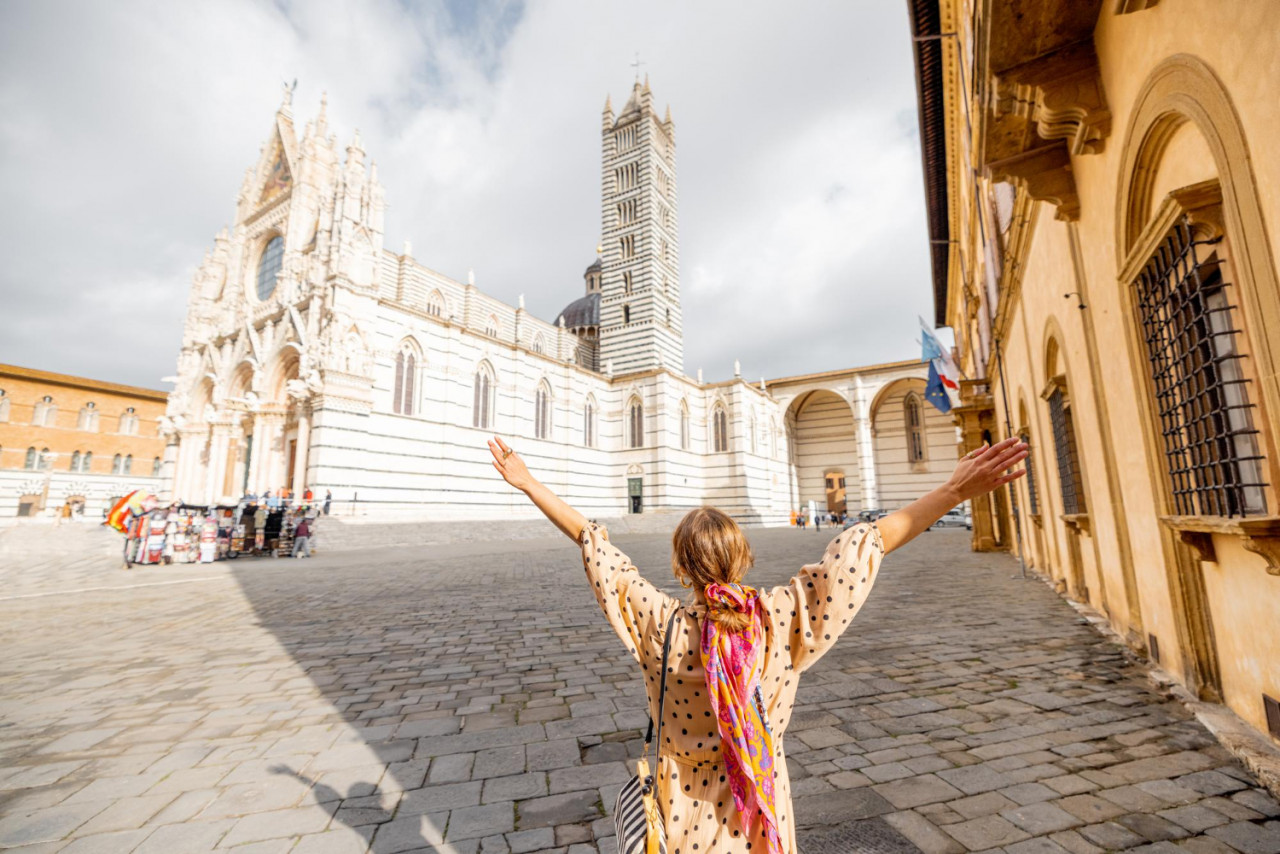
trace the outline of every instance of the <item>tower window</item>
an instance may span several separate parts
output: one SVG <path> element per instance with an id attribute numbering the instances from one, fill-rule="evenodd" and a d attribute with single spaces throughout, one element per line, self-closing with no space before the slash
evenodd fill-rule
<path id="1" fill-rule="evenodd" d="M 631 321 L 631 310 L 629 305 L 623 305 L 623 323 L 628 325 Z"/>
<path id="2" fill-rule="evenodd" d="M 630 271 L 624 271 L 623 276 L 624 294 L 631 294 L 633 289 L 632 274 Z"/>

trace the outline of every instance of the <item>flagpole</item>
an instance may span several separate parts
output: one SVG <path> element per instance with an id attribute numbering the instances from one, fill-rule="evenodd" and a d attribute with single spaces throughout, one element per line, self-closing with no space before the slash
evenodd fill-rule
<path id="1" fill-rule="evenodd" d="M 1022 538 L 1021 512 L 1013 480 L 1005 485 L 1008 487 L 1014 522 L 1016 543 L 1020 568 L 1020 579 L 1027 580 L 1026 568 Z M 1010 422 L 1010 413 L 1003 367 L 1003 359 L 1000 348 L 1000 340 L 998 336 L 993 336 L 993 343 L 998 365 L 1005 418 L 1006 438 L 1013 435 Z M 1027 466 L 1031 465 L 1029 457 L 1023 463 Z"/>

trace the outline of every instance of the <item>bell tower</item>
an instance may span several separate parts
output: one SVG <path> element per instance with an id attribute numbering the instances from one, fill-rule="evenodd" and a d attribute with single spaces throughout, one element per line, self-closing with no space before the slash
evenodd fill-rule
<path id="1" fill-rule="evenodd" d="M 663 366 L 683 372 L 682 319 L 679 288 L 677 196 L 674 125 L 668 108 L 663 119 L 656 114 L 647 76 L 642 84 L 638 79 L 625 106 L 616 117 L 608 100 L 602 118 L 602 256 L 599 364 L 612 363 L 615 374 L 624 374 Z"/>

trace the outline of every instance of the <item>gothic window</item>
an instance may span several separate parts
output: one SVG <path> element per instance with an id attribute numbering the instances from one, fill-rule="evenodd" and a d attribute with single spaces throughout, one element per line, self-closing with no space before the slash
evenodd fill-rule
<path id="1" fill-rule="evenodd" d="M 1158 415 L 1167 475 L 1175 510 L 1180 515 L 1240 516 L 1265 513 L 1263 457 L 1259 447 L 1244 360 L 1238 341 L 1241 331 L 1234 321 L 1236 311 L 1223 262 L 1221 237 L 1203 238 L 1184 217 L 1168 233 L 1133 283 L 1134 300 L 1152 381 L 1148 388 Z"/>
<path id="2" fill-rule="evenodd" d="M 549 386 L 544 381 L 539 384 L 535 394 L 535 437 L 541 439 L 549 439 L 551 434 L 551 422 L 552 418 L 551 411 L 552 399 Z"/>
<path id="3" fill-rule="evenodd" d="M 717 403 L 713 410 L 712 422 L 713 442 L 713 448 L 715 452 L 724 452 L 728 450 L 727 414 L 723 406 Z"/>
<path id="4" fill-rule="evenodd" d="M 754 415 L 750 415 L 748 422 L 748 431 L 750 439 L 750 449 L 753 454 L 757 452 L 756 420 Z"/>
<path id="5" fill-rule="evenodd" d="M 594 398 L 589 396 L 584 406 L 584 423 L 583 428 L 584 442 L 584 446 L 589 447 L 595 447 L 596 442 L 595 433 L 595 417 L 596 407 Z"/>
<path id="6" fill-rule="evenodd" d="M 80 410 L 78 420 L 77 429 L 84 431 L 96 432 L 98 427 L 98 414 L 95 402 L 89 402 Z"/>
<path id="7" fill-rule="evenodd" d="M 73 453 L 71 459 L 69 469 L 72 472 L 77 472 L 80 470 L 81 460 L 81 454 L 78 450 Z"/>
<path id="8" fill-rule="evenodd" d="M 426 309 L 427 313 L 436 317 L 442 317 L 444 314 L 445 301 L 439 290 L 435 290 L 427 297 Z"/>
<path id="9" fill-rule="evenodd" d="M 624 271 L 623 274 L 624 294 L 631 294 L 633 289 L 632 274 L 630 271 Z"/>
<path id="10" fill-rule="evenodd" d="M 904 422 L 905 426 L 908 461 L 913 463 L 925 461 L 925 449 L 922 402 L 917 394 L 910 392 L 904 397 Z"/>
<path id="11" fill-rule="evenodd" d="M 667 327 L 671 327 L 671 310 L 668 306 L 665 311 L 665 320 Z"/>
<path id="12" fill-rule="evenodd" d="M 129 407 L 120 415 L 118 432 L 127 435 L 136 435 L 138 431 L 138 417 L 134 407 Z"/>
<path id="13" fill-rule="evenodd" d="M 495 390 L 493 376 L 487 364 L 481 364 L 475 373 L 473 392 L 473 427 L 484 429 L 489 429 L 493 423 Z"/>
<path id="14" fill-rule="evenodd" d="M 117 453 L 113 458 L 111 474 L 118 475 L 122 473 L 123 456 Z"/>
<path id="15" fill-rule="evenodd" d="M 34 406 L 33 413 L 32 424 L 36 426 L 56 426 L 57 407 L 51 396 L 46 395 Z"/>
<path id="16" fill-rule="evenodd" d="M 545 350 L 545 343 L 544 336 L 539 332 L 534 339 L 532 348 L 534 353 L 543 354 Z"/>
<path id="17" fill-rule="evenodd" d="M 635 258 L 636 252 L 636 235 L 632 234 L 628 234 L 619 238 L 620 242 L 620 252 L 623 260 L 629 260 Z"/>
<path id="18" fill-rule="evenodd" d="M 81 467 L 80 471 L 86 473 L 91 471 L 91 467 L 93 455 L 92 452 L 85 452 L 81 460 Z"/>
<path id="19" fill-rule="evenodd" d="M 401 345 L 395 357 L 395 377 L 393 389 L 393 410 L 396 414 L 411 415 L 416 414 L 416 402 L 419 359 L 416 349 L 407 339 Z"/>
<path id="20" fill-rule="evenodd" d="M 41 449 L 39 456 L 39 466 L 40 470 L 48 470 L 52 468 L 53 456 L 50 452 L 49 448 L 46 447 Z"/>
<path id="21" fill-rule="evenodd" d="M 260 258 L 257 271 L 257 296 L 260 301 L 266 301 L 276 289 L 277 277 L 282 267 L 283 251 L 283 238 L 277 234 L 269 240 L 264 249 Z"/>
<path id="22" fill-rule="evenodd" d="M 132 466 L 132 455 L 126 455 L 123 466 L 123 474 L 127 475 L 131 474 Z"/>
<path id="23" fill-rule="evenodd" d="M 631 309 L 629 305 L 623 305 L 623 323 L 627 324 L 631 322 Z"/>
<path id="24" fill-rule="evenodd" d="M 159 477 L 161 470 L 161 458 L 156 456 L 153 460 L 151 475 L 153 477 Z"/>
<path id="25" fill-rule="evenodd" d="M 663 296 L 670 299 L 670 282 L 668 276 L 664 273 L 662 278 L 663 288 Z"/>
<path id="26" fill-rule="evenodd" d="M 496 315 L 490 315 L 486 322 L 485 333 L 487 335 L 495 338 L 499 337 L 500 325 Z"/>
<path id="27" fill-rule="evenodd" d="M 643 405 L 638 397 L 633 397 L 628 405 L 629 441 L 629 448 L 640 448 L 644 446 L 644 426 Z"/>
<path id="28" fill-rule="evenodd" d="M 680 412 L 680 447 L 684 450 L 689 450 L 690 434 L 690 419 L 688 407 L 686 402 L 682 400 Z"/>
<path id="29" fill-rule="evenodd" d="M 27 470 L 35 470 L 37 465 L 38 458 L 36 449 L 33 447 L 29 447 L 26 453 L 24 467 Z"/>
<path id="30" fill-rule="evenodd" d="M 1058 383 L 1048 398 L 1051 424 L 1053 433 L 1063 504 L 1063 511 L 1066 515 L 1086 512 L 1071 406 L 1064 392 L 1063 383 Z"/>
<path id="31" fill-rule="evenodd" d="M 10 399 L 4 390 L 0 388 L 0 423 L 9 422 Z"/>

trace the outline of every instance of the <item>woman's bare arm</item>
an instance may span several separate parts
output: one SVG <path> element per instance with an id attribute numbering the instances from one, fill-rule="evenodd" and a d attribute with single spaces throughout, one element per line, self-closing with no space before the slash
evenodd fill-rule
<path id="1" fill-rule="evenodd" d="M 522 459 L 496 436 L 487 443 L 494 458 L 493 465 L 508 483 L 525 493 L 556 527 L 576 542 L 582 530 L 587 524 L 587 519 L 531 475 Z"/>
<path id="2" fill-rule="evenodd" d="M 880 531 L 886 554 L 902 546 L 929 528 L 949 510 L 967 500 L 981 496 L 1025 474 L 1025 468 L 1006 474 L 1001 474 L 1028 455 L 1027 446 L 1016 437 L 1012 437 L 992 446 L 984 446 L 963 457 L 948 482 L 901 509 L 890 514 L 876 523 Z"/>

